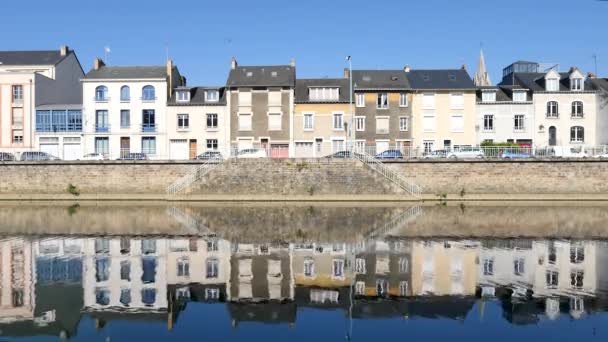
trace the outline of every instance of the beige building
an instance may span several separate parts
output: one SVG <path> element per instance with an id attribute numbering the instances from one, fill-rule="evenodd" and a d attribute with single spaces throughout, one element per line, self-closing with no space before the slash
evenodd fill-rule
<path id="1" fill-rule="evenodd" d="M 30 320 L 34 318 L 35 295 L 33 291 L 35 282 L 33 272 L 32 248 L 31 243 L 23 239 L 8 239 L 0 241 L 0 259 L 2 268 L 0 270 L 0 287 L 2 290 L 0 294 L 0 323 L 8 323 L 25 320 Z"/>

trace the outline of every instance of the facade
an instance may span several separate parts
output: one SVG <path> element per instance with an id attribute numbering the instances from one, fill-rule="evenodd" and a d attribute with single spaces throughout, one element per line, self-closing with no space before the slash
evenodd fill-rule
<path id="1" fill-rule="evenodd" d="M 82 127 L 82 91 L 79 82 L 84 73 L 74 51 L 63 45 L 59 50 L 47 51 L 0 51 L 0 149 L 7 152 L 20 152 L 28 150 L 38 149 L 64 159 L 76 159 L 81 157 L 80 150 Z"/>
<path id="2" fill-rule="evenodd" d="M 166 66 L 106 66 L 101 59 L 96 59 L 92 70 L 86 74 L 82 80 L 83 93 L 84 131 L 85 140 L 83 150 L 85 154 L 92 153 L 102 154 L 111 159 L 117 159 L 126 156 L 130 153 L 144 153 L 151 159 L 168 159 L 168 149 L 167 100 L 172 96 L 172 90 L 182 84 L 183 80 L 176 66 L 168 59 Z"/>
<path id="3" fill-rule="evenodd" d="M 476 109 L 476 88 L 464 66 L 460 69 L 434 70 L 411 70 L 406 74 L 413 92 L 412 108 L 413 118 L 412 122 L 414 142 L 414 146 L 422 148 L 424 153 L 439 149 L 448 150 L 463 148 L 475 145 L 477 140 L 475 127 Z"/>
<path id="4" fill-rule="evenodd" d="M 0 284 L 2 291 L 0 295 L 0 324 L 34 319 L 35 300 L 34 286 L 35 280 L 31 242 L 21 238 L 17 239 L 8 239 L 0 241 L 0 255 L 2 268 L 0 271 Z"/>
<path id="5" fill-rule="evenodd" d="M 413 139 L 412 128 L 412 99 L 410 83 L 406 77 L 410 67 L 400 70 L 353 70 L 355 114 L 354 124 L 355 138 L 355 147 L 361 150 L 365 149 L 370 154 L 380 153 L 390 149 L 398 149 L 408 153 Z"/>
<path id="6" fill-rule="evenodd" d="M 336 79 L 296 79 L 295 96 L 295 105 L 293 123 L 293 140 L 295 148 L 295 157 L 303 158 L 324 156 L 345 149 L 348 136 L 347 128 L 351 121 L 350 111 L 349 78 L 338 78 Z"/>
<path id="7" fill-rule="evenodd" d="M 226 85 L 227 101 L 230 112 L 230 138 L 235 150 L 241 150 L 253 147 L 266 149 L 270 157 L 287 157 L 294 154 L 292 141 L 293 131 L 294 94 L 295 82 L 295 63 L 292 59 L 291 65 L 271 66 L 239 66 L 233 57 L 230 73 Z"/>
<path id="8" fill-rule="evenodd" d="M 167 113 L 167 127 L 169 146 L 169 159 L 192 159 L 201 154 L 208 151 L 219 151 L 225 156 L 230 156 L 230 117 L 227 112 L 225 87 L 189 87 L 184 86 L 176 88 L 168 102 Z"/>
<path id="9" fill-rule="evenodd" d="M 595 87 L 579 69 L 573 67 L 566 73 L 558 72 L 556 65 L 543 71 L 539 63 L 518 61 L 503 69 L 503 78 L 499 86 L 507 86 L 526 89 L 531 91 L 533 95 L 534 115 L 533 129 L 535 145 L 540 147 L 551 146 L 594 146 L 606 143 L 605 133 L 596 129 L 602 126 L 603 119 L 597 115 L 597 96 Z"/>

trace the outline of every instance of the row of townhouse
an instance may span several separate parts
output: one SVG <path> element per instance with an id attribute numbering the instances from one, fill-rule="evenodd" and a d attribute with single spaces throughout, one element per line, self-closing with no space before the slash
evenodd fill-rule
<path id="1" fill-rule="evenodd" d="M 496 85 L 491 84 L 482 52 L 474 81 L 465 68 L 425 70 L 409 68 L 390 70 L 345 70 L 341 78 L 300 79 L 296 77 L 295 60 L 286 65 L 262 66 L 240 66 L 233 57 L 226 85 L 219 86 L 190 86 L 171 60 L 160 66 L 108 66 L 100 59 L 95 59 L 93 68 L 85 74 L 74 51 L 64 46 L 56 51 L 0 51 L 0 150 L 11 152 L 40 150 L 63 159 L 78 159 L 89 153 L 100 153 L 115 159 L 130 153 L 143 153 L 156 159 L 191 159 L 207 151 L 219 151 L 226 155 L 251 147 L 267 149 L 272 157 L 319 157 L 354 146 L 373 154 L 394 148 L 406 153 L 413 147 L 426 152 L 441 149 L 448 150 L 478 145 L 484 142 L 510 142 L 522 145 L 546 146 L 603 145 L 608 143 L 608 80 L 585 74 L 575 67 L 561 74 L 556 66 L 545 68 L 540 63 L 518 61 L 504 68 L 502 80 Z"/>

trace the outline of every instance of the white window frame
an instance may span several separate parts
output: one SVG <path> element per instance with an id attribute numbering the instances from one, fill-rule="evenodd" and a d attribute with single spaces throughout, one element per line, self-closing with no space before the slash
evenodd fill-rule
<path id="1" fill-rule="evenodd" d="M 282 119 L 283 113 L 281 112 L 269 112 L 267 113 L 268 127 L 268 131 L 281 131 L 282 129 Z M 278 128 L 276 127 L 271 127 L 271 117 L 275 117 L 273 116 L 278 116 L 279 118 L 279 124 Z"/>
<path id="2" fill-rule="evenodd" d="M 435 150 L 435 140 L 423 140 L 423 152 L 426 153 L 431 152 Z"/>
<path id="3" fill-rule="evenodd" d="M 190 128 L 190 121 L 189 114 L 185 113 L 180 113 L 178 114 L 177 115 L 177 130 L 182 131 L 189 130 Z M 183 125 L 183 121 L 187 121 L 189 125 L 185 126 Z"/>
<path id="4" fill-rule="evenodd" d="M 303 113 L 302 122 L 302 126 L 304 131 L 313 131 L 315 126 L 315 113 L 313 112 L 305 112 Z M 307 127 L 307 117 L 310 117 L 310 127 Z"/>
<path id="5" fill-rule="evenodd" d="M 238 113 L 237 116 L 237 121 L 238 131 L 251 131 L 252 129 L 253 124 L 252 119 L 252 113 Z M 249 127 L 247 128 L 243 128 L 241 124 L 241 117 L 245 117 L 243 116 L 249 116 Z"/>
<path id="6" fill-rule="evenodd" d="M 525 131 L 525 115 L 523 114 L 515 114 L 514 117 L 514 131 L 518 132 Z M 521 118 L 521 123 L 520 127 L 517 126 L 518 120 L 518 118 Z"/>
<path id="7" fill-rule="evenodd" d="M 365 107 L 365 93 L 356 93 L 355 96 L 356 103 L 356 107 Z"/>
<path id="8" fill-rule="evenodd" d="M 435 104 L 436 106 L 435 99 L 435 93 L 423 93 L 422 96 L 422 108 L 425 109 L 435 109 Z M 424 100 L 426 99 L 431 99 L 432 103 L 426 103 L 428 102 Z"/>
<path id="9" fill-rule="evenodd" d="M 486 132 L 494 132 L 495 122 L 494 124 L 495 118 L 494 114 L 484 114 L 483 117 L 483 131 Z M 489 128 L 486 127 L 486 119 L 489 119 L 487 118 L 491 119 L 491 127 Z"/>
<path id="10" fill-rule="evenodd" d="M 513 91 L 513 102 L 526 102 L 527 100 L 527 95 L 526 91 Z M 519 96 L 516 96 L 517 95 Z"/>
<path id="11" fill-rule="evenodd" d="M 378 134 L 389 134 L 390 132 L 390 116 L 377 116 L 375 117 L 376 121 L 376 129 L 375 133 Z M 386 131 L 379 131 L 379 124 L 378 126 L 379 121 L 383 121 L 385 120 L 386 122 L 386 127 L 387 125 Z"/>
<path id="12" fill-rule="evenodd" d="M 399 131 L 404 132 L 408 131 L 409 129 L 409 116 L 401 116 L 397 119 L 399 119 Z M 405 125 L 402 125 L 402 120 L 406 121 L 405 122 Z"/>
<path id="13" fill-rule="evenodd" d="M 355 131 L 360 132 L 366 131 L 365 130 L 365 121 L 366 117 L 364 116 L 355 116 Z"/>
<path id="14" fill-rule="evenodd" d="M 546 91 L 550 92 L 554 92 L 559 91 L 559 79 L 555 78 L 550 78 L 546 79 Z"/>
<path id="15" fill-rule="evenodd" d="M 190 91 L 186 90 L 178 90 L 177 93 L 177 102 L 189 102 L 190 100 Z"/>
<path id="16" fill-rule="evenodd" d="M 402 107 L 406 107 L 408 106 L 408 102 L 407 93 L 400 93 L 399 96 L 399 106 Z"/>
<path id="17" fill-rule="evenodd" d="M 219 100 L 219 90 L 215 89 L 207 89 L 204 94 L 205 98 L 205 102 L 218 102 Z M 210 94 L 215 94 L 215 96 L 210 96 Z"/>
<path id="18" fill-rule="evenodd" d="M 483 91 L 482 94 L 482 102 L 495 102 L 496 100 L 496 92 L 494 91 Z"/>
<path id="19" fill-rule="evenodd" d="M 450 93 L 450 108 L 453 109 L 464 109 L 464 93 Z M 455 103 L 455 99 L 460 97 L 461 101 L 460 103 Z"/>
<path id="20" fill-rule="evenodd" d="M 432 114 L 428 113 L 430 114 L 424 114 L 423 117 L 422 126 L 423 132 L 432 133 L 436 131 L 437 127 L 437 118 L 435 114 Z M 426 128 L 424 125 L 425 118 L 432 118 L 433 120 L 433 127 L 431 128 Z"/>
<path id="21" fill-rule="evenodd" d="M 461 133 L 463 133 L 465 130 L 465 119 L 464 114 L 459 113 L 455 113 L 450 115 L 450 132 Z M 455 127 L 454 126 L 454 118 L 461 118 L 462 126 L 461 128 Z"/>
<path id="22" fill-rule="evenodd" d="M 571 78 L 571 91 L 583 91 L 584 89 L 583 83 L 584 83 L 582 78 Z"/>
<path id="23" fill-rule="evenodd" d="M 332 112 L 332 129 L 335 131 L 343 131 L 344 129 L 344 112 Z M 340 123 L 341 123 L 340 127 L 336 127 L 336 117 L 339 116 L 340 116 Z"/>
<path id="24" fill-rule="evenodd" d="M 376 106 L 377 109 L 381 109 L 386 110 L 384 109 L 389 109 L 390 105 L 389 97 L 389 93 L 385 92 L 379 92 L 381 93 L 377 93 L 377 97 Z M 386 105 L 380 104 L 379 101 L 386 102 Z M 384 101 L 381 100 L 386 100 Z"/>

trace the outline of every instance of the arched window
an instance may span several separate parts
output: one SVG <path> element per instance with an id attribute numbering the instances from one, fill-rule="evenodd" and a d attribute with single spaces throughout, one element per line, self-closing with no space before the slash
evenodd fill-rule
<path id="1" fill-rule="evenodd" d="M 557 101 L 550 101 L 548 102 L 547 103 L 547 111 L 546 116 L 549 117 L 555 117 L 555 118 L 559 116 L 559 112 L 558 103 Z"/>
<path id="2" fill-rule="evenodd" d="M 120 100 L 123 101 L 129 101 L 130 99 L 130 90 L 129 86 L 123 86 L 121 87 L 120 96 Z"/>
<path id="3" fill-rule="evenodd" d="M 571 142 L 584 142 L 584 127 L 580 126 L 574 126 L 572 127 L 571 128 L 570 135 L 571 137 L 570 138 Z"/>
<path id="4" fill-rule="evenodd" d="M 582 118 L 584 114 L 583 109 L 583 102 L 581 101 L 576 101 L 572 102 L 572 111 L 571 116 L 573 117 Z"/>
<path id="5" fill-rule="evenodd" d="M 155 93 L 155 89 L 153 86 L 149 85 L 145 86 L 144 85 L 142 92 L 142 100 L 147 101 L 152 101 L 156 99 Z"/>
<path id="6" fill-rule="evenodd" d="M 95 92 L 95 100 L 98 101 L 107 101 L 108 99 L 108 88 L 105 86 L 97 86 Z"/>

